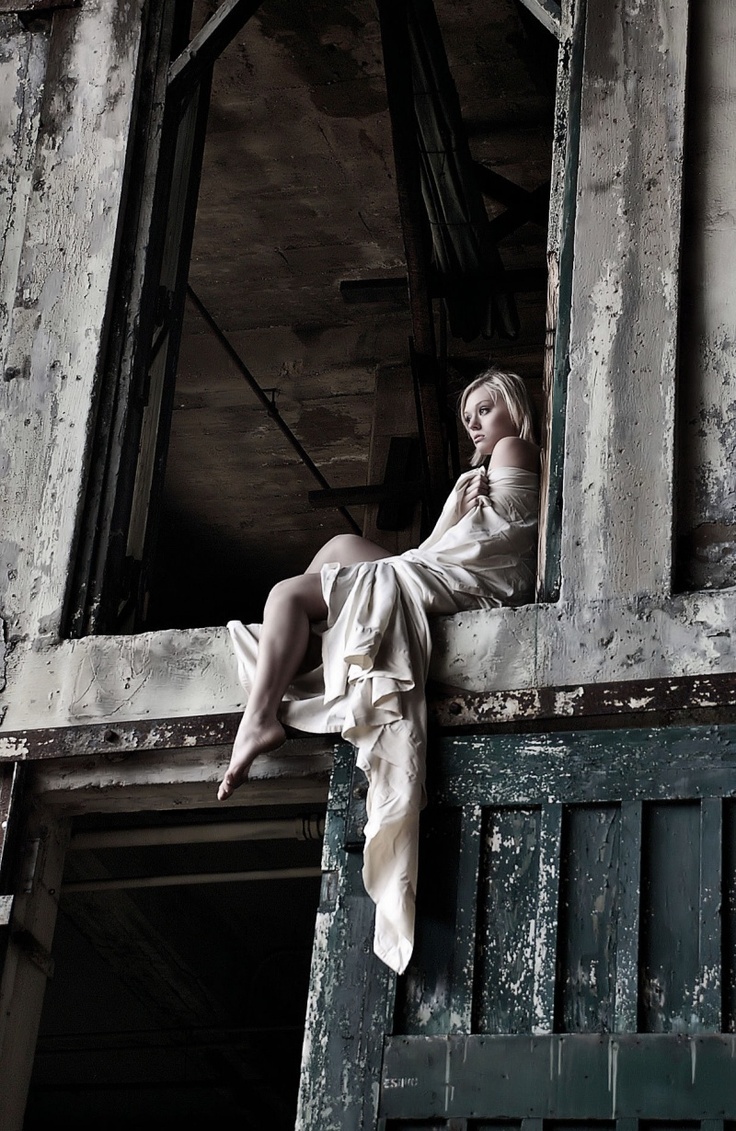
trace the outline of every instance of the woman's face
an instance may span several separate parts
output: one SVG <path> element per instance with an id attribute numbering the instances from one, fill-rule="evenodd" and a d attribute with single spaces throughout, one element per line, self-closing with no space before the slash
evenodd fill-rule
<path id="1" fill-rule="evenodd" d="M 504 437 L 519 435 L 502 398 L 488 391 L 485 387 L 481 386 L 468 395 L 463 411 L 463 422 L 477 452 L 484 456 L 490 456 L 498 440 Z"/>

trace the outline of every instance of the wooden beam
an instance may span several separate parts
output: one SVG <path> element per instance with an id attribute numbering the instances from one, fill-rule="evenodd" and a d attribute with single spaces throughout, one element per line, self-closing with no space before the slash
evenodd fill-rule
<path id="1" fill-rule="evenodd" d="M 217 786 L 229 762 L 229 748 L 220 746 L 146 752 L 118 761 L 102 754 L 80 759 L 62 759 L 35 764 L 29 789 L 30 795 L 49 810 L 71 816 L 87 813 L 182 811 L 186 809 L 222 809 L 223 804 L 217 800 Z M 238 790 L 229 808 L 292 804 L 320 808 L 326 803 L 334 744 L 306 739 L 290 742 L 282 751 L 258 758 L 245 787 Z"/>
<path id="2" fill-rule="evenodd" d="M 50 817 L 48 813 L 36 812 L 24 830 L 25 864 L 16 882 L 7 949 L 0 982 L 0 1077 L 4 1081 L 0 1093 L 0 1125 L 4 1131 L 21 1131 L 47 977 L 52 969 L 49 958 L 54 931 L 69 828 L 68 822 Z"/>
<path id="3" fill-rule="evenodd" d="M 527 195 L 527 199 L 513 206 L 489 222 L 489 234 L 492 241 L 496 243 L 529 221 L 546 228 L 548 220 L 550 186 L 547 182 Z"/>
<path id="4" fill-rule="evenodd" d="M 340 283 L 340 293 L 346 303 L 353 304 L 408 301 L 407 279 L 379 278 L 362 280 L 345 280 Z M 511 268 L 504 271 L 503 282 L 505 291 L 513 294 L 542 292 L 546 289 L 547 271 L 543 268 Z M 549 190 L 547 185 L 542 211 L 538 210 L 539 222 L 546 226 L 546 211 L 549 203 L 548 196 Z M 435 278 L 432 282 L 431 290 L 434 298 L 442 297 L 445 292 L 441 282 Z M 527 191 L 519 189 L 522 194 Z"/>
<path id="5" fill-rule="evenodd" d="M 420 481 L 397 484 L 384 483 L 356 487 L 336 488 L 328 490 L 308 492 L 309 504 L 316 509 L 324 509 L 341 505 L 366 505 L 384 502 L 399 503 L 414 503 L 422 497 L 422 485 Z"/>
<path id="6" fill-rule="evenodd" d="M 206 70 L 212 66 L 249 19 L 260 8 L 261 0 L 224 0 L 221 5 L 183 51 L 171 64 L 169 70 L 169 89 L 177 96 L 182 96 L 197 84 Z"/>
<path id="7" fill-rule="evenodd" d="M 561 6 L 553 0 L 518 0 L 557 40 L 561 39 L 562 16 Z"/>

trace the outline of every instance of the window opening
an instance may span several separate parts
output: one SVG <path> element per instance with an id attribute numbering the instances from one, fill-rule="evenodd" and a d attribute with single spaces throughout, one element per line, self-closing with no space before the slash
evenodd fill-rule
<path id="1" fill-rule="evenodd" d="M 458 387 L 489 362 L 521 371 L 539 404 L 550 396 L 542 392 L 546 228 L 558 49 L 557 6 L 506 0 L 474 7 L 462 20 L 441 0 L 436 3 L 439 56 L 427 49 L 430 5 L 381 5 L 378 19 L 355 8 L 324 3 L 306 8 L 228 0 L 208 22 L 210 7 L 197 0 L 187 34 L 188 6 L 162 3 L 148 65 L 160 78 L 141 94 L 143 129 L 131 187 L 139 170 L 156 179 L 134 219 L 153 238 L 137 253 L 135 287 L 128 277 L 130 316 L 118 336 L 115 377 L 118 416 L 108 412 L 103 484 L 94 487 L 80 538 L 80 560 L 67 619 L 71 634 L 219 624 L 231 614 L 256 620 L 270 584 L 300 568 L 327 538 L 348 528 L 338 506 L 369 533 L 403 521 L 421 490 L 427 516 L 464 459 L 454 417 Z M 474 197 L 484 252 L 473 286 L 441 258 L 440 239 L 430 240 L 427 209 L 406 199 L 406 118 L 419 115 L 405 62 L 384 49 L 403 18 L 403 37 L 423 60 L 429 77 L 445 65 L 449 90 L 433 109 L 435 134 L 450 115 Z M 187 263 L 190 285 L 329 483 L 317 493 L 238 381 L 192 303 L 184 301 Z M 385 424 L 375 393 L 376 368 L 394 371 L 393 393 L 418 404 L 419 474 L 412 454 L 397 472 L 404 433 L 371 441 Z M 506 338 L 457 337 L 469 315 L 468 295 L 484 289 L 492 298 L 486 309 Z M 442 213 L 441 172 L 430 176 L 433 130 L 425 123 L 424 147 L 411 160 L 426 167 L 419 193 Z M 128 364 L 135 393 L 127 401 L 121 375 Z M 170 59 L 167 96 L 162 90 L 160 58 Z M 151 124 L 156 121 L 164 141 L 151 153 Z M 552 481 L 550 513 L 559 517 L 559 497 Z M 559 195 L 560 169 L 552 169 L 552 196 Z M 543 582 L 540 595 L 553 596 L 554 583 Z M 560 446 L 561 423 L 547 433 Z M 394 184 L 391 125 L 398 165 Z M 397 541 L 416 533 L 416 520 Z"/>

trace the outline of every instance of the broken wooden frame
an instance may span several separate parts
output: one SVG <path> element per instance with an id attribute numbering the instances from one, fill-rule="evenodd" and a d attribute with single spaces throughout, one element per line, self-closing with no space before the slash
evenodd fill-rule
<path id="1" fill-rule="evenodd" d="M 148 585 L 147 573 L 156 543 L 186 289 L 206 131 L 213 66 L 222 52 L 260 5 L 256 0 L 226 0 L 192 41 L 188 42 L 188 8 L 174 0 L 158 0 L 148 19 L 136 144 L 127 175 L 129 196 L 123 241 L 129 267 L 120 273 L 113 309 L 115 313 L 93 459 L 73 583 L 67 600 L 66 631 L 69 635 L 139 629 Z"/>

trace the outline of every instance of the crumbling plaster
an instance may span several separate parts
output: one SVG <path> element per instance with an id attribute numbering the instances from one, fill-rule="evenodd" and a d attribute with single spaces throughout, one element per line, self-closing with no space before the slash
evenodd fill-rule
<path id="1" fill-rule="evenodd" d="M 19 172 L 16 197 L 5 197 L 12 243 L 1 268 L 0 291 L 10 307 L 2 336 L 0 415 L 5 443 L 4 474 L 0 479 L 0 510 L 3 520 L 0 548 L 4 593 L 0 609 L 6 617 L 9 640 L 54 640 L 58 635 L 85 477 L 88 438 L 93 426 L 98 376 L 115 249 L 142 25 L 141 2 L 124 2 L 59 11 L 49 19 L 16 28 L 6 41 L 11 50 L 0 61 L 4 110 L 21 107 L 14 129 L 0 133 L 0 166 Z M 41 45 L 49 40 L 46 75 L 40 61 Z M 10 93 L 15 77 L 17 96 Z"/>

